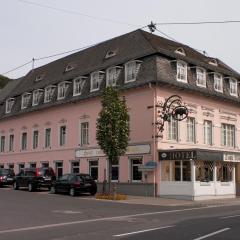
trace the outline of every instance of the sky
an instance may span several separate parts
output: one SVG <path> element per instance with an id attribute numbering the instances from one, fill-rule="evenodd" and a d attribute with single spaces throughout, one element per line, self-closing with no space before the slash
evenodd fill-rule
<path id="1" fill-rule="evenodd" d="M 0 0 L 0 74 L 4 74 L 11 78 L 17 78 L 25 75 L 33 67 L 31 60 L 72 50 L 89 46 L 132 31 L 147 25 L 152 21 L 155 23 L 174 22 L 186 22 L 240 20 L 240 0 L 234 0 L 134 0 L 122 0 L 120 1 L 106 0 Z M 157 25 L 158 30 L 155 34 L 162 36 L 161 32 L 169 36 L 177 41 L 206 52 L 208 56 L 218 58 L 240 73 L 240 62 L 239 58 L 240 48 L 240 23 L 223 24 L 185 25 Z M 59 58 L 66 56 L 66 54 L 55 57 L 39 60 L 34 62 L 34 68 L 38 67 Z M 28 62 L 30 63 L 19 69 L 6 74 L 4 73 Z"/>

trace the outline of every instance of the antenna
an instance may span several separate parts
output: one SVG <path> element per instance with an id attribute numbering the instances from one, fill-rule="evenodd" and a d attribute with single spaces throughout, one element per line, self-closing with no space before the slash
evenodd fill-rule
<path id="1" fill-rule="evenodd" d="M 32 58 L 32 70 L 34 70 L 34 68 L 35 58 Z"/>
<path id="2" fill-rule="evenodd" d="M 151 22 L 148 26 L 147 24 L 148 27 L 150 32 L 153 33 L 156 29 L 156 23 L 153 23 L 151 20 Z"/>

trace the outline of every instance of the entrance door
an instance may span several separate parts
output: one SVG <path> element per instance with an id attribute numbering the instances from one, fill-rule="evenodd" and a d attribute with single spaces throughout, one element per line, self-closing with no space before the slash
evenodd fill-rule
<path id="1" fill-rule="evenodd" d="M 240 163 L 236 163 L 236 196 L 239 196 L 240 198 Z"/>

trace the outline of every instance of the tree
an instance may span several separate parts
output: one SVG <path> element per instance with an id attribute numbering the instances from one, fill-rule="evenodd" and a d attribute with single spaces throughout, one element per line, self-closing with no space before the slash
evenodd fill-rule
<path id="1" fill-rule="evenodd" d="M 100 147 L 106 155 L 108 159 L 109 166 L 108 171 L 108 177 L 109 195 L 111 192 L 112 167 L 112 163 L 113 164 L 118 162 L 119 156 L 123 155 L 126 151 L 128 146 L 129 134 L 130 130 L 129 129 L 129 117 L 127 108 L 125 98 L 121 99 L 117 90 L 110 86 L 105 89 L 103 93 L 101 102 L 102 106 L 102 110 L 100 111 L 99 116 L 97 120 L 97 131 L 96 136 L 98 143 Z"/>

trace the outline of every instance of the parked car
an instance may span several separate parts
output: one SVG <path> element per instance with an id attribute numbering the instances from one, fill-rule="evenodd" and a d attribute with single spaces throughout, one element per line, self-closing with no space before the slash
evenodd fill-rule
<path id="1" fill-rule="evenodd" d="M 79 193 L 90 193 L 91 195 L 95 195 L 97 191 L 97 187 L 96 183 L 93 179 L 89 174 L 65 174 L 57 180 L 56 181 L 52 183 L 51 189 L 51 193 L 68 193 L 72 196 L 74 196 Z"/>
<path id="2" fill-rule="evenodd" d="M 14 177 L 15 175 L 13 170 L 11 169 L 7 169 L 1 168 L 0 171 L 0 187 L 2 187 L 6 185 L 12 185 L 13 183 Z"/>
<path id="3" fill-rule="evenodd" d="M 15 176 L 13 184 L 13 189 L 17 190 L 22 187 L 27 187 L 30 192 L 40 188 L 47 188 L 50 190 L 52 182 L 56 180 L 56 177 L 54 172 L 52 168 L 48 167 L 49 168 L 27 168 L 20 171 L 20 173 Z"/>

